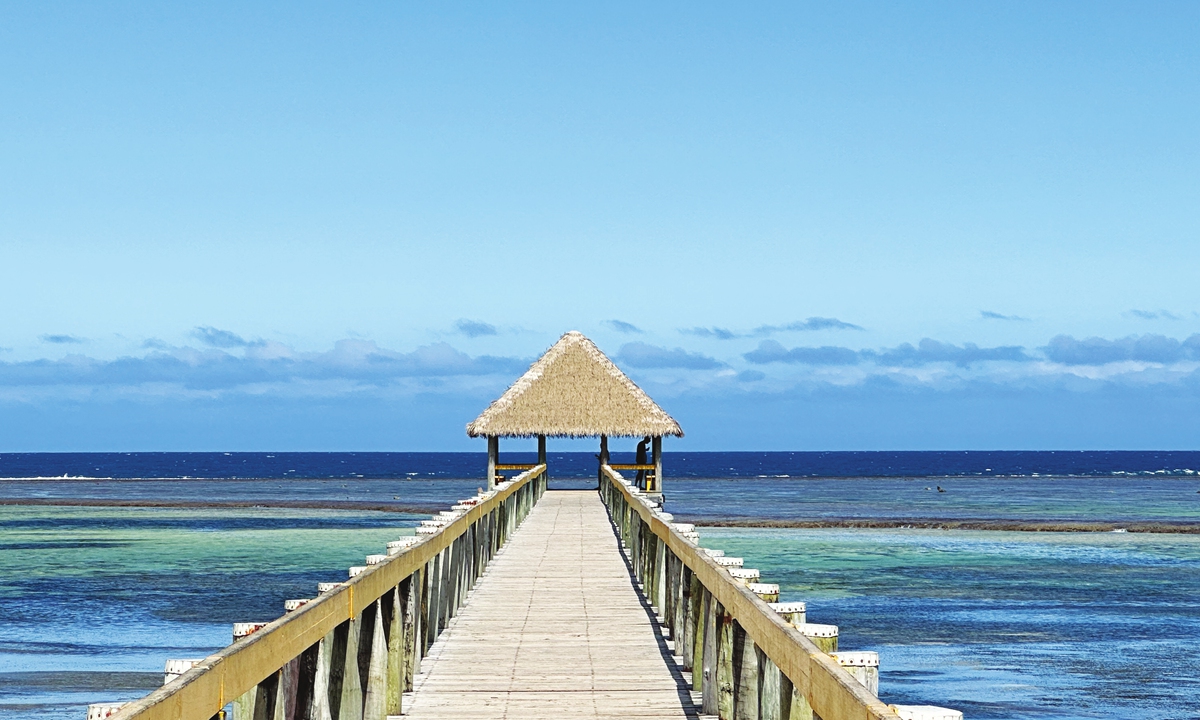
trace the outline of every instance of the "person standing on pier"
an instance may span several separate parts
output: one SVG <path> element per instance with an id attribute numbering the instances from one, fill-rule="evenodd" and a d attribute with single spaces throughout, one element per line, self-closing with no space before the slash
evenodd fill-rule
<path id="1" fill-rule="evenodd" d="M 636 451 L 635 464 L 640 465 L 644 465 L 648 463 L 647 454 L 647 447 L 651 442 L 651 438 L 647 435 L 636 445 Z M 639 488 L 645 491 L 647 489 L 644 484 L 646 473 L 644 469 L 638 469 L 636 476 L 636 483 Z"/>

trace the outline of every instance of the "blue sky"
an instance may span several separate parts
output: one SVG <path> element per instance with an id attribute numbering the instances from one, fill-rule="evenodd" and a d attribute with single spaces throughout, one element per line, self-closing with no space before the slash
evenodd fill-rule
<path id="1" fill-rule="evenodd" d="M 1200 448 L 1200 232 L 1200 5 L 1087 3 L 655 4 L 366 4 L 362 6 L 209 4 L 194 8 L 102 3 L 6 6 L 0 10 L 0 415 L 0 450 L 474 449 L 461 427 L 566 329 L 587 332 L 686 427 L 679 449 Z"/>

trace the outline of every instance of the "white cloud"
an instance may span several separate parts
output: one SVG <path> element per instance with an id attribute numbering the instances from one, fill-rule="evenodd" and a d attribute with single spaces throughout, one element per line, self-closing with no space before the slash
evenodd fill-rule
<path id="1" fill-rule="evenodd" d="M 152 397 L 166 394 L 207 396 L 231 392 L 258 394 L 269 393 L 326 395 L 406 385 L 425 386 L 467 378 L 494 377 L 513 378 L 527 367 L 527 361 L 508 357 L 470 356 L 443 342 L 420 347 L 408 352 L 389 350 L 370 340 L 345 339 L 323 352 L 302 352 L 279 342 L 257 341 L 234 347 L 171 347 L 156 343 L 143 355 L 104 360 L 74 353 L 58 360 L 44 359 L 0 363 L 0 388 L 8 398 L 54 394 L 75 396 L 95 392 Z"/>

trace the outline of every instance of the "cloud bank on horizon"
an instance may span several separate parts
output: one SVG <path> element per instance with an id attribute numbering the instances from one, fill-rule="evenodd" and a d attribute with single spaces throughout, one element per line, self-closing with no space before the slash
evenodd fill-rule
<path id="1" fill-rule="evenodd" d="M 858 348 L 842 345 L 786 345 L 768 337 L 747 348 L 719 354 L 645 341 L 630 341 L 608 348 L 609 355 L 628 372 L 669 395 L 684 387 L 695 388 L 726 383 L 730 377 L 756 382 L 770 380 L 773 387 L 859 385 L 883 378 L 938 390 L 965 378 L 1001 386 L 1033 381 L 1046 382 L 1078 379 L 1138 385 L 1183 382 L 1200 369 L 1200 332 L 1181 339 L 1150 333 L 1110 339 L 1057 334 L 1039 346 L 958 344 L 927 338 L 890 347 Z M 418 382 L 410 387 L 452 387 L 456 379 L 495 376 L 499 382 L 514 380 L 536 356 L 469 354 L 446 341 L 433 342 L 405 351 L 389 349 L 372 340 L 346 337 L 325 351 L 305 351 L 280 341 L 247 338 L 230 330 L 200 325 L 188 334 L 197 344 L 170 345 L 154 338 L 141 343 L 146 352 L 105 359 L 74 352 L 61 357 L 0 361 L 0 398 L 9 401 L 62 390 L 98 392 L 119 390 L 131 397 L 143 391 L 154 398 L 173 392 L 242 392 L 328 395 Z M 495 326 L 478 321 L 458 321 L 454 331 L 471 339 L 497 334 Z M 610 321 L 605 324 L 618 334 L 645 333 L 629 324 Z M 761 333 L 747 333 L 736 338 L 708 335 L 722 341 L 761 337 Z M 758 327 L 803 327 L 808 322 Z M 670 383 L 660 371 L 673 371 Z M 841 322 L 837 329 L 858 328 Z"/>
<path id="2" fill-rule="evenodd" d="M 734 414 L 772 406 L 787 415 L 803 415 L 816 397 L 826 406 L 854 406 L 865 414 L 913 418 L 904 403 L 949 404 L 951 412 L 969 412 L 1006 396 L 1021 395 L 1041 401 L 1054 396 L 1060 406 L 1095 403 L 1098 397 L 1119 398 L 1126 408 L 1161 405 L 1164 394 L 1200 400 L 1200 333 L 1178 338 L 1152 333 L 1115 338 L 1054 335 L 1040 346 L 958 344 L 926 338 L 889 347 L 853 347 L 845 345 L 789 345 L 749 333 L 741 339 L 718 338 L 724 354 L 642 340 L 614 343 L 604 349 L 630 376 L 667 407 L 682 406 L 682 422 L 704 406 L 724 408 L 725 418 L 709 418 L 709 437 Z M 346 411 L 358 405 L 413 405 L 423 409 L 396 423 L 397 431 L 419 424 L 432 403 L 463 408 L 482 407 L 522 373 L 543 347 L 524 357 L 467 352 L 444 340 L 399 351 L 362 338 L 343 338 L 325 350 L 307 351 L 279 341 L 252 338 L 214 326 L 199 326 L 188 333 L 194 344 L 143 343 L 144 352 L 104 359 L 73 351 L 61 357 L 0 361 L 0 409 L 72 406 L 93 413 L 117 412 L 133 418 L 147 408 L 205 406 L 248 414 L 248 407 L 270 407 L 277 403 L 309 409 L 333 404 Z M 1009 423 L 1027 423 L 1023 408 L 1010 408 Z M 453 330 L 470 340 L 493 334 L 467 332 L 459 322 Z M 610 321 L 603 324 L 618 337 L 633 332 Z M 456 436 L 442 439 L 438 446 L 458 447 Z M 787 446 L 776 431 L 770 444 Z M 493 325 L 471 320 L 470 330 Z M 1198 415 L 1192 411 L 1182 425 L 1190 426 Z"/>

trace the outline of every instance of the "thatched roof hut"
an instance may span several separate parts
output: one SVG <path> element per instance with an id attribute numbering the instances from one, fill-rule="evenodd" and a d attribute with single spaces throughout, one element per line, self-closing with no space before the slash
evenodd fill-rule
<path id="1" fill-rule="evenodd" d="M 474 437 L 595 437 L 684 436 L 680 426 L 619 369 L 595 344 L 579 332 L 573 331 L 565 334 L 520 378 L 475 420 L 467 425 L 467 435 Z"/>

